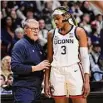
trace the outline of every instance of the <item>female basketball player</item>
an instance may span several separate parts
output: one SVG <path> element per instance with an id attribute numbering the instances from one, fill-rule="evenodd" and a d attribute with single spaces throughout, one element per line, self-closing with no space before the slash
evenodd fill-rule
<path id="1" fill-rule="evenodd" d="M 73 102 L 74 103 L 87 103 L 86 101 L 86 97 L 87 97 L 90 91 L 89 80 L 89 60 L 87 44 L 87 38 L 84 29 L 75 26 L 70 24 L 68 21 L 68 20 L 71 16 L 71 15 L 64 7 L 60 7 L 55 9 L 52 15 L 53 15 L 53 18 L 56 25 L 56 29 L 52 30 L 49 32 L 48 33 L 48 59 L 51 63 L 51 71 L 47 70 L 46 69 L 45 76 L 45 92 L 47 96 L 51 96 L 54 98 L 55 102 L 56 103 L 68 103 L 68 101 L 67 97 L 71 97 Z M 50 84 L 49 81 L 49 74 L 50 76 Z M 52 86 L 52 92 L 51 90 L 50 85 Z"/>

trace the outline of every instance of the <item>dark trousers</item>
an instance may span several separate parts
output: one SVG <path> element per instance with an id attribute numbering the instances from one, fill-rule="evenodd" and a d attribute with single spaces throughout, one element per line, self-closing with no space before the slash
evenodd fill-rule
<path id="1" fill-rule="evenodd" d="M 40 88 L 33 88 L 19 87 L 13 87 L 13 93 L 14 99 L 14 103 L 35 103 L 36 100 L 39 99 L 41 93 L 40 90 L 41 92 Z"/>

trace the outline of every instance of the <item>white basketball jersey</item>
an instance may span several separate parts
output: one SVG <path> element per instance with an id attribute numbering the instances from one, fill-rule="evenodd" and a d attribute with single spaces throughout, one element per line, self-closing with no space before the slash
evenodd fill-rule
<path id="1" fill-rule="evenodd" d="M 80 61 L 78 57 L 79 51 L 78 52 L 79 48 L 79 43 L 76 37 L 75 30 L 76 30 L 76 26 L 72 26 L 71 30 L 65 35 L 61 35 L 58 31 L 58 28 L 55 29 L 53 40 L 53 60 L 51 64 L 52 66 L 57 67 L 65 66 L 69 66 L 76 63 Z"/>

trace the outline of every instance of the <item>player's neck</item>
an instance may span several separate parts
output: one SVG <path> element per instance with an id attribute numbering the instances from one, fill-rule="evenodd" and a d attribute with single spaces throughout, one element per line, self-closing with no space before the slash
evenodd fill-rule
<path id="1" fill-rule="evenodd" d="M 65 23 L 63 27 L 63 28 L 60 29 L 60 33 L 63 35 L 67 34 L 70 30 L 72 27 L 73 26 L 68 23 Z"/>

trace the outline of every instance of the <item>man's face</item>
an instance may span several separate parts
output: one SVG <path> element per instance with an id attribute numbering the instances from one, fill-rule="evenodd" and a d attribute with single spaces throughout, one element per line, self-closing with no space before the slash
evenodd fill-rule
<path id="1" fill-rule="evenodd" d="M 24 27 L 26 35 L 31 39 L 35 41 L 38 40 L 39 28 L 39 23 L 38 22 L 32 23 L 33 22 L 30 23 L 29 21 L 28 26 L 25 26 L 25 29 Z"/>

